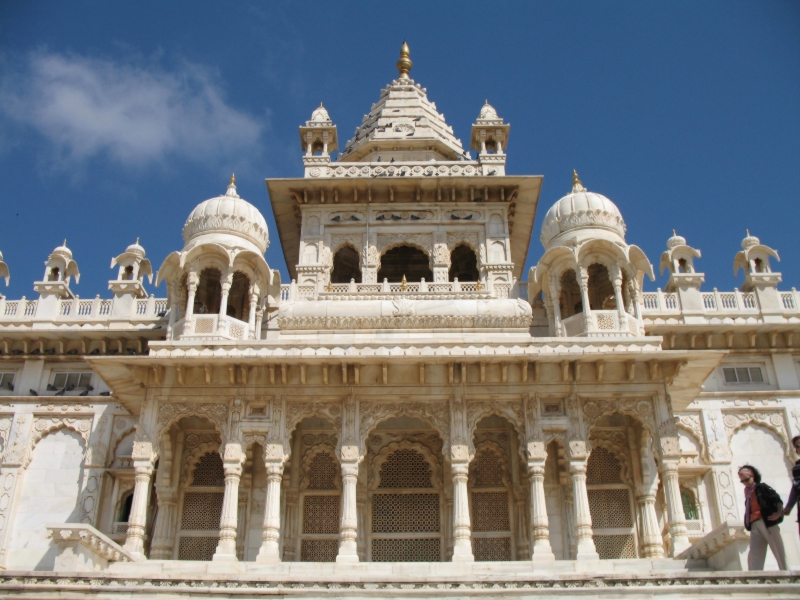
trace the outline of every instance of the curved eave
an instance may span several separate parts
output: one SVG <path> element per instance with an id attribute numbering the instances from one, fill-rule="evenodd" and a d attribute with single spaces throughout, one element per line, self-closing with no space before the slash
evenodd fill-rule
<path id="1" fill-rule="evenodd" d="M 296 212 L 297 202 L 295 194 L 303 198 L 302 191 L 306 189 L 310 204 L 319 204 L 320 191 L 325 191 L 326 203 L 332 203 L 335 189 L 342 195 L 337 207 L 356 206 L 351 200 L 354 188 L 358 190 L 360 207 L 367 205 L 367 191 L 371 189 L 372 199 L 371 206 L 388 206 L 389 188 L 393 190 L 395 201 L 391 206 L 408 203 L 419 206 L 433 203 L 425 201 L 418 204 L 411 200 L 417 188 L 421 189 L 422 193 L 435 194 L 437 187 L 444 189 L 468 190 L 473 186 L 477 192 L 487 186 L 491 189 L 504 188 L 506 203 L 515 202 L 515 211 L 510 239 L 512 260 L 514 264 L 513 275 L 520 281 L 523 277 L 523 272 L 531 239 L 543 176 L 504 176 L 498 177 L 398 177 L 377 180 L 373 178 L 267 179 L 266 184 L 290 278 L 297 279 L 296 266 L 299 260 L 300 218 Z M 463 206 L 463 202 L 453 203 L 442 201 L 442 205 Z M 402 198 L 403 193 L 409 198 L 408 202 Z"/>

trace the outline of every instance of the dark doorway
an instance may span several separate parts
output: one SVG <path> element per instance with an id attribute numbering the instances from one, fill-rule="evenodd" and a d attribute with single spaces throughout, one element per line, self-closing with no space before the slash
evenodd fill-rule
<path id="1" fill-rule="evenodd" d="M 333 267 L 331 275 L 331 283 L 350 283 L 351 279 L 360 282 L 362 276 L 360 268 L 358 252 L 350 246 L 344 246 L 335 253 L 333 261 Z"/>
<path id="2" fill-rule="evenodd" d="M 463 244 L 456 247 L 451 254 L 451 266 L 449 272 L 449 281 L 453 282 L 455 277 L 461 282 L 473 282 L 478 281 L 479 275 L 477 265 L 477 259 L 474 251 L 468 246 Z"/>
<path id="3" fill-rule="evenodd" d="M 423 278 L 429 283 L 433 278 L 428 257 L 422 250 L 409 246 L 399 246 L 388 251 L 381 257 L 381 267 L 378 273 L 378 281 L 382 282 L 385 278 L 390 282 L 400 282 L 405 275 L 407 282 L 418 282 Z"/>

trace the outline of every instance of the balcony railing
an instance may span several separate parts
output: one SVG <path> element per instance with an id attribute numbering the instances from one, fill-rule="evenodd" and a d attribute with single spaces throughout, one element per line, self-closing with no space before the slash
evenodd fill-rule
<path id="1" fill-rule="evenodd" d="M 294 283 L 281 285 L 281 301 L 358 299 L 373 296 L 383 296 L 389 298 L 400 295 L 410 295 L 422 299 L 443 295 L 453 298 L 520 298 L 527 299 L 527 282 L 485 284 L 481 282 L 426 282 L 424 280 L 419 282 L 393 283 L 358 283 L 354 282 L 332 284 L 321 289 L 316 284 L 300 284 Z"/>
<path id="2" fill-rule="evenodd" d="M 182 319 L 175 323 L 172 330 L 172 339 L 189 340 L 212 340 L 216 339 L 233 340 L 251 340 L 253 336 L 248 323 L 228 316 L 201 314 Z"/>
<path id="3" fill-rule="evenodd" d="M 106 321 L 112 316 L 115 299 L 103 299 L 98 296 L 93 299 L 82 299 L 78 296 L 68 299 L 59 300 L 55 320 L 60 321 Z M 0 320 L 18 321 L 33 320 L 37 315 L 38 300 L 28 300 L 23 296 L 20 300 L 8 300 L 0 297 Z M 168 308 L 167 298 L 156 298 L 152 295 L 148 298 L 135 300 L 129 318 L 133 320 L 149 320 L 165 318 Z"/>
<path id="4" fill-rule="evenodd" d="M 735 313 L 758 314 L 761 310 L 757 294 L 753 292 L 745 292 L 735 289 L 731 292 L 721 292 L 715 289 L 711 292 L 701 292 L 703 312 L 707 314 L 731 314 Z M 647 292 L 643 294 L 643 312 L 645 316 L 653 314 L 666 313 L 681 313 L 683 309 L 677 293 L 665 293 L 660 289 L 655 292 Z M 800 312 L 800 292 L 793 288 L 792 291 L 779 291 L 780 303 L 782 310 L 788 313 Z"/>
<path id="5" fill-rule="evenodd" d="M 639 323 L 635 317 L 626 313 L 621 315 L 617 310 L 593 310 L 586 313 L 580 313 L 561 320 L 562 335 L 566 337 L 586 337 L 637 336 L 642 335 Z"/>

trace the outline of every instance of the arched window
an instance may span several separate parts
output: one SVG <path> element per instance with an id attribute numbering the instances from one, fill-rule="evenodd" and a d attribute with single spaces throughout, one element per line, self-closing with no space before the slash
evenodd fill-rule
<path id="1" fill-rule="evenodd" d="M 454 249 L 451 254 L 451 266 L 449 270 L 449 281 L 453 282 L 456 277 L 461 282 L 469 282 L 478 281 L 479 275 L 477 265 L 477 258 L 474 251 L 468 245 L 462 244 Z"/>
<path id="2" fill-rule="evenodd" d="M 687 520 L 692 521 L 699 520 L 699 511 L 693 495 L 691 492 L 685 489 L 681 488 L 681 499 L 685 517 Z"/>
<path id="3" fill-rule="evenodd" d="M 219 538 L 219 530 L 224 491 L 224 473 L 222 459 L 217 451 L 204 453 L 193 470 L 190 484 L 182 494 L 181 518 L 177 554 L 177 560 L 196 560 L 207 561 L 211 560 L 216 549 Z"/>
<path id="4" fill-rule="evenodd" d="M 134 267 L 131 265 L 125 266 L 123 279 L 126 280 L 131 280 L 133 279 Z"/>
<path id="5" fill-rule="evenodd" d="M 301 499 L 302 513 L 302 528 L 300 536 L 300 560 L 304 562 L 335 562 L 338 551 L 341 495 L 340 497 L 339 471 L 337 461 L 331 453 L 323 451 L 318 453 L 307 463 L 304 474 L 305 486 Z"/>
<path id="6" fill-rule="evenodd" d="M 336 252 L 333 259 L 333 268 L 331 274 L 331 283 L 348 283 L 352 280 L 360 283 L 362 275 L 360 268 L 360 260 L 358 252 L 351 246 L 345 245 Z"/>
<path id="7" fill-rule="evenodd" d="M 441 562 L 441 485 L 434 485 L 431 467 L 423 455 L 413 448 L 401 448 L 391 452 L 381 467 L 377 489 L 372 496 L 371 545 L 371 560 L 375 562 L 400 562 Z"/>
<path id="8" fill-rule="evenodd" d="M 508 476 L 504 477 L 505 454 L 497 454 L 503 450 L 484 449 L 477 452 L 470 466 L 472 522 L 472 539 L 475 561 L 508 561 L 512 559 L 512 550 L 509 485 Z"/>
<path id="9" fill-rule="evenodd" d="M 378 279 L 381 283 L 385 279 L 394 283 L 402 281 L 405 275 L 407 282 L 418 282 L 423 278 L 429 282 L 433 279 L 428 257 L 422 250 L 409 246 L 402 245 L 389 250 L 381 257 L 381 267 L 378 273 Z"/>
<path id="10" fill-rule="evenodd" d="M 623 481 L 620 461 L 613 453 L 602 447 L 594 447 L 587 462 L 587 489 L 595 546 L 601 559 L 637 558 L 637 544 L 634 526 L 635 521 L 630 487 Z"/>
<path id="11" fill-rule="evenodd" d="M 194 302 L 194 314 L 218 314 L 221 300 L 221 272 L 215 268 L 207 268 L 201 272 Z"/>
<path id="12" fill-rule="evenodd" d="M 566 318 L 574 315 L 583 312 L 583 307 L 580 290 L 574 270 L 568 269 L 562 273 L 560 280 L 561 296 L 560 294 L 559 305 L 562 318 Z"/>
<path id="13" fill-rule="evenodd" d="M 248 277 L 242 273 L 237 271 L 233 276 L 231 285 L 228 296 L 226 313 L 227 315 L 240 320 L 246 320 L 249 309 L 249 295 L 250 283 Z"/>
<path id="14" fill-rule="evenodd" d="M 588 292 L 591 310 L 612 310 L 617 308 L 614 290 L 610 278 L 608 270 L 605 265 L 594 263 L 588 267 Z"/>

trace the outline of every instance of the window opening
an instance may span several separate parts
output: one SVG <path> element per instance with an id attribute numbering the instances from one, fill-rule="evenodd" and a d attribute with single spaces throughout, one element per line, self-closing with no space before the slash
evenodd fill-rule
<path id="1" fill-rule="evenodd" d="M 477 258 L 474 251 L 467 245 L 462 244 L 456 247 L 451 254 L 451 266 L 449 270 L 449 281 L 453 282 L 456 277 L 461 282 L 471 282 L 480 280 L 477 265 Z"/>
<path id="2" fill-rule="evenodd" d="M 434 489 L 431 467 L 422 454 L 413 449 L 397 449 L 389 456 L 380 469 L 378 488 L 381 490 L 372 494 L 371 539 L 371 560 L 375 562 L 395 562 L 399 561 L 432 562 L 441 562 L 441 497 L 439 491 Z"/>
<path id="3" fill-rule="evenodd" d="M 560 280 L 561 293 L 560 300 L 560 310 L 562 318 L 566 318 L 574 315 L 583 312 L 583 308 L 580 289 L 574 270 L 568 269 L 562 273 Z"/>
<path id="4" fill-rule="evenodd" d="M 597 551 L 601 559 L 637 558 L 637 547 L 631 490 L 623 481 L 621 475 L 621 464 L 614 454 L 602 447 L 594 447 L 587 462 L 587 492 L 592 521 L 593 537 Z"/>
<path id="5" fill-rule="evenodd" d="M 333 268 L 331 274 L 331 283 L 348 283 L 352 280 L 357 282 L 361 282 L 362 274 L 360 268 L 360 260 L 358 252 L 349 245 L 345 245 L 336 252 L 333 261 Z"/>
<path id="6" fill-rule="evenodd" d="M 760 367 L 723 367 L 723 372 L 725 383 L 742 384 L 764 383 L 764 379 L 762 371 Z"/>
<path id="7" fill-rule="evenodd" d="M 193 470 L 191 478 L 191 485 L 183 490 L 180 526 L 176 551 L 178 560 L 192 560 L 211 561 L 219 539 L 219 529 L 224 493 L 224 472 L 222 460 L 217 450 L 203 454 Z"/>
<path id="8" fill-rule="evenodd" d="M 249 293 L 250 283 L 248 277 L 242 273 L 237 271 L 233 274 L 232 283 L 229 291 L 226 315 L 243 321 L 247 320 L 249 309 Z"/>
<path id="9" fill-rule="evenodd" d="M 67 389 L 65 391 L 70 391 L 78 389 L 88 389 L 91 382 L 92 372 L 57 372 L 54 375 L 50 391 Z"/>
<path id="10" fill-rule="evenodd" d="M 308 484 L 301 498 L 303 520 L 300 538 L 300 561 L 305 562 L 335 562 L 338 551 L 341 497 L 338 487 L 338 464 L 333 455 L 328 452 L 320 452 L 309 463 L 305 474 Z"/>
<path id="11" fill-rule="evenodd" d="M 0 390 L 14 391 L 14 381 L 15 373 L 11 372 L 7 372 L 5 373 L 0 373 Z"/>
<path id="12" fill-rule="evenodd" d="M 486 448 L 476 455 L 471 465 L 471 475 L 472 489 L 470 494 L 472 507 L 472 536 L 473 550 L 476 561 L 512 561 L 511 521 L 509 499 L 509 490 L 503 478 L 503 458 Z"/>
<path id="13" fill-rule="evenodd" d="M 218 314 L 221 300 L 221 272 L 215 268 L 208 268 L 201 272 L 194 302 L 194 310 L 195 314 Z"/>
<path id="14" fill-rule="evenodd" d="M 685 490 L 681 490 L 681 497 L 685 518 L 688 520 L 699 520 L 699 513 L 697 505 L 691 492 Z"/>
<path id="15" fill-rule="evenodd" d="M 429 282 L 433 280 L 432 272 L 430 268 L 428 256 L 422 250 L 409 246 L 404 245 L 387 250 L 381 258 L 381 267 L 378 273 L 378 279 L 381 283 L 385 279 L 394 283 L 401 282 L 405 275 L 407 282 L 418 282 L 423 278 Z"/>

